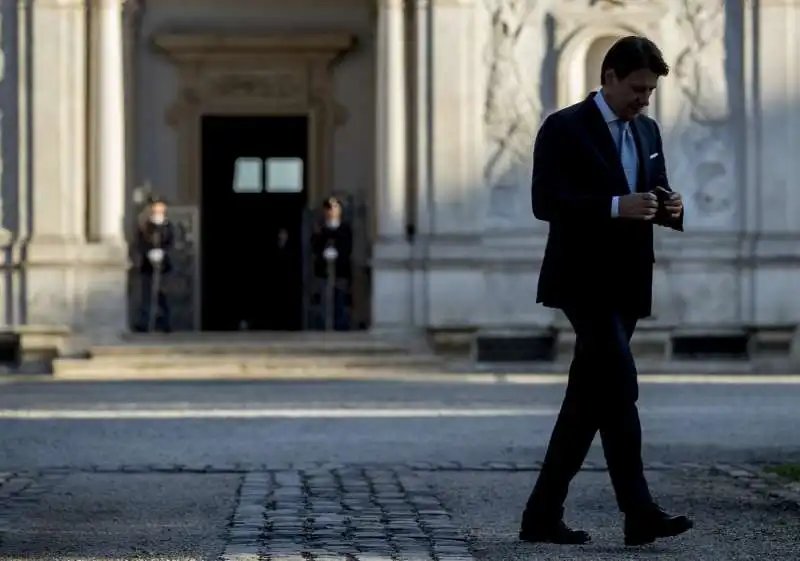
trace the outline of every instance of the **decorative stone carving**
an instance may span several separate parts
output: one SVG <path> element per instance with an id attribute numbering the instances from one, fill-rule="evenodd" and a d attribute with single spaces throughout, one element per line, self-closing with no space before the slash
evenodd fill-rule
<path id="1" fill-rule="evenodd" d="M 278 100 L 293 100 L 302 99 L 306 89 L 304 81 L 298 78 L 297 73 L 281 73 L 246 74 L 227 74 L 215 79 L 211 85 L 213 95 L 229 97 L 257 97 Z"/>
<path id="2" fill-rule="evenodd" d="M 636 2 L 631 2 L 628 0 L 558 0 L 559 4 L 568 6 L 571 9 L 584 9 L 589 8 L 595 10 L 609 11 L 616 10 L 627 10 Z"/>
<path id="3" fill-rule="evenodd" d="M 321 197 L 328 192 L 332 174 L 332 147 L 335 127 L 347 117 L 336 102 L 331 84 L 331 67 L 334 61 L 353 45 L 353 37 L 348 34 L 281 34 L 250 37 L 242 35 L 188 34 L 161 34 L 154 38 L 155 46 L 176 63 L 180 83 L 177 97 L 166 113 L 166 121 L 177 129 L 180 159 L 179 198 L 182 204 L 195 204 L 199 198 L 199 116 L 204 113 L 235 114 L 310 114 L 314 128 L 309 145 L 310 161 L 314 162 L 309 204 L 317 205 Z"/>
<path id="4" fill-rule="evenodd" d="M 685 39 L 685 46 L 674 63 L 674 74 L 682 94 L 675 133 L 672 137 L 671 181 L 695 207 L 697 217 L 705 226 L 720 227 L 729 225 L 735 202 L 736 185 L 734 169 L 735 150 L 728 97 L 728 80 L 725 70 L 724 30 L 725 26 L 724 0 L 682 0 L 677 22 Z"/>
<path id="5" fill-rule="evenodd" d="M 608 9 L 625 7 L 627 1 L 623 0 L 589 0 L 589 6 L 592 7 L 596 6 L 602 9 Z"/>
<path id="6" fill-rule="evenodd" d="M 535 9 L 535 2 L 526 0 L 484 0 L 491 17 L 490 36 L 486 51 L 488 74 L 484 120 L 488 137 L 489 150 L 488 159 L 484 169 L 484 175 L 491 190 L 490 215 L 513 220 L 519 206 L 515 201 L 523 185 L 528 184 L 530 169 L 532 141 L 540 120 L 541 106 L 538 94 L 538 73 L 526 61 L 541 59 L 539 52 L 529 52 L 530 43 L 522 41 L 527 26 Z"/>

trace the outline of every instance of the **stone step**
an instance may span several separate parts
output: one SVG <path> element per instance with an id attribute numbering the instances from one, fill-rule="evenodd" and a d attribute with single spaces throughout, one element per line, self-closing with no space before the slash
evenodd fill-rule
<path id="1" fill-rule="evenodd" d="M 236 356 L 247 355 L 270 356 L 301 355 L 329 356 L 336 355 L 379 355 L 408 353 L 408 348 L 401 343 L 373 340 L 283 340 L 244 341 L 240 339 L 233 339 L 229 341 L 166 341 L 162 340 L 150 343 L 134 343 L 94 346 L 88 351 L 92 357 L 150 356 Z"/>
<path id="2" fill-rule="evenodd" d="M 441 364 L 441 359 L 431 355 L 405 354 L 392 353 L 373 355 L 336 355 L 324 357 L 297 355 L 243 354 L 205 354 L 187 355 L 181 354 L 105 355 L 86 359 L 74 358 L 61 358 L 54 360 L 54 364 L 62 368 L 83 368 L 87 367 L 108 368 L 192 368 L 233 364 L 245 365 L 250 368 L 270 367 L 301 368 L 312 368 L 321 366 L 341 368 L 351 367 L 412 366 L 420 366 Z"/>
<path id="3" fill-rule="evenodd" d="M 401 365 L 349 366 L 345 367 L 325 364 L 295 366 L 279 365 L 250 364 L 246 361 L 209 364 L 151 367 L 144 365 L 123 365 L 99 364 L 90 360 L 70 362 L 70 359 L 57 359 L 53 365 L 53 377 L 61 380 L 88 380 L 103 381 L 126 380 L 192 380 L 217 379 L 376 379 L 410 375 L 423 377 L 427 374 L 440 374 L 444 371 L 441 366 L 434 364 Z"/>

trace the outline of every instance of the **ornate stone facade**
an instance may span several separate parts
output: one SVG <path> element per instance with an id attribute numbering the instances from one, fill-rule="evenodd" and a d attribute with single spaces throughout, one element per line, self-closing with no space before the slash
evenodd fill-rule
<path id="1" fill-rule="evenodd" d="M 485 168 L 485 178 L 490 191 L 489 217 L 517 225 L 530 214 L 526 210 L 527 191 L 525 187 L 530 175 L 531 139 L 535 136 L 542 112 L 539 96 L 539 77 L 528 69 L 524 61 L 542 56 L 539 39 L 530 23 L 536 11 L 536 3 L 525 0 L 485 0 L 491 23 L 486 53 L 487 77 L 486 105 L 484 117 L 489 152 Z"/>
<path id="2" fill-rule="evenodd" d="M 681 95 L 668 146 L 671 165 L 671 177 L 675 184 L 683 186 L 685 197 L 692 202 L 695 213 L 687 223 L 691 228 L 732 230 L 737 228 L 739 180 L 735 167 L 737 147 L 736 129 L 733 123 L 728 83 L 730 79 L 725 68 L 725 8 L 723 0 L 683 0 L 676 13 L 675 23 L 685 40 L 684 46 L 673 62 L 673 73 Z"/>
<path id="3" fill-rule="evenodd" d="M 15 235 L 14 255 L 23 273 L 13 292 L 15 321 L 66 324 L 76 330 L 103 334 L 123 328 L 124 244 L 114 238 L 119 204 L 130 214 L 132 186 L 146 181 L 178 204 L 187 259 L 180 267 L 194 271 L 204 249 L 194 234 L 203 219 L 198 210 L 199 144 L 198 118 L 205 113 L 310 115 L 310 206 L 332 191 L 353 202 L 361 321 L 383 330 L 561 329 L 564 320 L 532 302 L 547 228 L 529 215 L 529 189 L 533 136 L 545 115 L 585 97 L 602 46 L 625 34 L 646 34 L 660 44 L 673 70 L 660 86 L 650 112 L 661 124 L 672 185 L 686 196 L 688 233 L 658 232 L 654 317 L 644 325 L 665 330 L 689 327 L 707 332 L 800 324 L 800 305 L 789 296 L 797 271 L 800 198 L 790 187 L 800 174 L 800 72 L 788 53 L 797 51 L 800 10 L 797 2 L 737 2 L 721 0 L 341 0 L 152 1 L 127 4 L 122 32 L 115 27 L 118 0 L 3 4 L 1 41 L 5 72 L 0 87 L 3 222 Z M 197 327 L 197 283 L 180 275 L 181 327 Z M 125 61 L 103 58 L 103 81 L 85 55 L 120 35 Z M 115 90 L 125 75 L 124 136 L 113 103 L 102 103 L 102 120 L 91 101 Z M 102 137 L 127 142 L 123 167 L 104 157 Z M 99 178 L 119 178 L 113 186 Z"/>

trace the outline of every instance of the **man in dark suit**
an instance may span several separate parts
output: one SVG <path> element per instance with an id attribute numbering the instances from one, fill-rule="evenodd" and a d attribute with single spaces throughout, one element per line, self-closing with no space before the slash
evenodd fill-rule
<path id="1" fill-rule="evenodd" d="M 571 529 L 563 522 L 563 506 L 570 482 L 579 471 L 596 434 L 599 430 L 604 452 L 620 510 L 625 514 L 625 544 L 640 545 L 688 531 L 694 523 L 685 516 L 670 516 L 655 504 L 645 479 L 641 455 L 641 427 L 636 403 L 638 399 L 637 371 L 629 345 L 637 320 L 651 314 L 653 262 L 653 224 L 683 231 L 683 204 L 680 195 L 669 188 L 660 130 L 655 121 L 642 114 L 660 78 L 670 72 L 657 45 L 642 37 L 625 37 L 612 46 L 601 65 L 602 89 L 579 103 L 547 116 L 536 138 L 533 157 L 532 206 L 534 217 L 549 223 L 549 234 L 539 279 L 537 302 L 563 310 L 576 332 L 576 345 L 564 399 L 539 476 L 523 514 L 520 536 L 523 541 L 580 544 L 590 541 L 588 533 Z"/>

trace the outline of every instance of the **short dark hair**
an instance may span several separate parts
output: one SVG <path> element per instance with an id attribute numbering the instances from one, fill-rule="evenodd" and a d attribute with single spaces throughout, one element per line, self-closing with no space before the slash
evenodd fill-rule
<path id="1" fill-rule="evenodd" d="M 617 78 L 621 80 L 637 70 L 647 69 L 660 77 L 667 76 L 670 69 L 657 45 L 646 37 L 638 36 L 628 36 L 618 40 L 609 50 L 603 60 L 601 67 L 601 84 L 605 86 L 607 70 L 613 70 Z"/>

